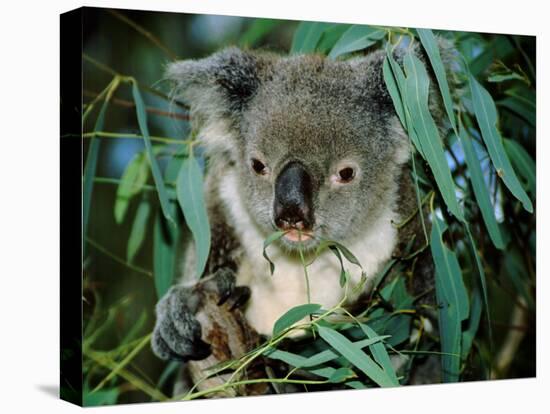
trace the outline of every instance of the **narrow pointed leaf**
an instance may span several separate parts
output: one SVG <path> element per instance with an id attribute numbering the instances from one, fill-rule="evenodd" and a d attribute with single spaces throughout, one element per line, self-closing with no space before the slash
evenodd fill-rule
<path id="1" fill-rule="evenodd" d="M 344 267 L 342 256 L 339 250 L 334 246 L 330 246 L 329 249 L 334 253 L 338 260 L 340 264 L 340 286 L 343 287 L 348 279 L 346 273 L 346 271 Z"/>
<path id="2" fill-rule="evenodd" d="M 150 211 L 150 203 L 146 200 L 142 200 L 138 207 L 132 227 L 127 246 L 127 262 L 132 263 L 136 254 L 141 246 L 145 238 L 147 226 L 147 222 L 149 217 Z"/>
<path id="3" fill-rule="evenodd" d="M 263 257 L 268 261 L 270 268 L 270 274 L 273 275 L 275 269 L 275 265 L 274 264 L 267 254 L 267 247 L 277 240 L 281 238 L 285 233 L 284 231 L 278 231 L 273 233 L 264 240 L 263 249 Z"/>
<path id="4" fill-rule="evenodd" d="M 168 225 L 160 212 L 156 216 L 153 234 L 153 261 L 155 288 L 159 299 L 163 297 L 172 284 L 176 270 L 176 260 L 175 253 L 177 237 L 176 230 L 173 226 Z"/>
<path id="5" fill-rule="evenodd" d="M 330 348 L 319 353 L 309 357 L 300 364 L 299 367 L 306 368 L 324 364 L 340 357 L 340 354 Z M 373 344 L 377 344 L 386 339 L 390 337 L 389 335 L 384 335 L 382 336 L 376 336 L 366 339 L 354 342 L 353 341 L 353 346 L 358 349 L 362 349 Z"/>
<path id="6" fill-rule="evenodd" d="M 526 150 L 516 141 L 509 139 L 504 139 L 504 146 L 506 151 L 509 156 L 511 161 L 518 173 L 526 182 L 528 191 L 530 191 L 533 196 L 536 195 L 536 166 L 534 161 Z"/>
<path id="7" fill-rule="evenodd" d="M 136 107 L 136 113 L 141 133 L 143 137 L 147 155 L 149 160 L 153 177 L 158 194 L 161 208 L 166 219 L 175 226 L 175 221 L 170 212 L 169 201 L 168 195 L 165 186 L 160 168 L 155 158 L 150 138 L 147 121 L 147 112 L 140 92 L 137 83 L 133 81 L 132 88 L 133 96 Z"/>
<path id="8" fill-rule="evenodd" d="M 309 53 L 314 52 L 319 42 L 324 31 L 333 25 L 329 23 L 315 22 L 301 22 L 296 30 L 294 35 L 290 53 L 293 54 Z"/>
<path id="9" fill-rule="evenodd" d="M 472 298 L 471 314 L 468 321 L 468 325 L 467 329 L 463 332 L 462 337 L 461 351 L 462 353 L 462 359 L 466 359 L 469 353 L 478 329 L 481 317 L 482 301 L 480 292 L 476 289 L 473 293 Z"/>
<path id="10" fill-rule="evenodd" d="M 440 54 L 438 44 L 433 33 L 430 29 L 417 29 L 417 32 L 421 40 L 421 42 L 427 54 L 436 77 L 443 100 L 446 112 L 453 128 L 456 132 L 457 128 L 455 116 L 453 109 L 453 104 L 445 70 Z"/>
<path id="11" fill-rule="evenodd" d="M 475 197 L 482 215 L 483 220 L 493 243 L 498 249 L 504 249 L 505 245 L 500 228 L 495 216 L 495 211 L 490 199 L 490 191 L 484 179 L 481 164 L 475 152 L 471 139 L 465 131 L 461 129 L 458 136 L 463 150 Z"/>
<path id="12" fill-rule="evenodd" d="M 394 107 L 403 127 L 406 128 L 405 112 L 404 111 L 403 102 L 401 98 L 401 94 L 394 74 L 389 62 L 388 57 L 386 57 L 383 64 L 383 74 L 386 86 L 391 97 Z"/>
<path id="13" fill-rule="evenodd" d="M 412 125 L 411 116 L 409 110 L 406 106 L 406 79 L 403 71 L 392 55 L 390 48 L 388 48 L 383 68 L 383 72 L 387 86 L 395 108 L 403 127 L 419 153 L 425 159 L 417 134 Z"/>
<path id="14" fill-rule="evenodd" d="M 276 349 L 268 349 L 265 354 L 269 358 L 282 361 L 287 364 L 296 367 L 300 367 L 305 362 L 307 358 L 300 355 L 297 355 L 290 352 Z M 318 376 L 325 378 L 329 378 L 335 373 L 336 369 L 331 367 L 321 366 L 322 367 L 308 369 L 309 372 Z"/>
<path id="15" fill-rule="evenodd" d="M 384 370 L 396 385 L 399 383 L 394 369 L 391 363 L 389 355 L 383 342 L 377 342 L 369 346 L 369 348 L 373 356 L 376 361 Z M 365 324 L 360 324 L 361 328 L 370 339 L 375 338 L 379 336 L 372 328 Z"/>
<path id="16" fill-rule="evenodd" d="M 464 221 L 462 210 L 458 203 L 456 196 L 456 188 L 446 159 L 438 129 L 430 113 L 428 106 L 429 78 L 425 68 L 420 60 L 409 52 L 404 58 L 404 63 L 406 74 L 406 102 L 410 112 L 412 124 L 418 136 L 422 152 L 432 171 L 440 192 L 448 208 L 457 219 Z"/>
<path id="17" fill-rule="evenodd" d="M 300 321 L 307 316 L 319 311 L 321 309 L 321 305 L 317 304 L 305 304 L 294 307 L 289 310 L 276 321 L 273 328 L 273 336 L 275 336 L 281 332 L 295 324 L 295 323 Z"/>
<path id="18" fill-rule="evenodd" d="M 341 368 L 336 369 L 329 378 L 329 382 L 332 383 L 340 383 L 352 378 L 356 378 L 358 376 L 350 369 L 345 367 L 341 367 Z"/>
<path id="19" fill-rule="evenodd" d="M 523 100 L 516 98 L 518 97 L 511 96 L 498 101 L 495 103 L 500 107 L 505 108 L 513 112 L 518 115 L 534 127 L 536 126 L 536 110 Z"/>
<path id="20" fill-rule="evenodd" d="M 83 183 L 83 240 L 86 237 L 89 220 L 94 179 L 96 172 L 100 146 L 100 140 L 93 137 L 90 141 L 84 172 Z M 105 115 L 110 101 L 106 98 L 101 108 L 94 127 L 94 132 L 102 131 L 104 126 Z"/>
<path id="21" fill-rule="evenodd" d="M 336 24 L 329 27 L 324 31 L 318 44 L 316 50 L 326 55 L 329 53 L 336 43 L 351 25 L 347 24 Z"/>
<path id="22" fill-rule="evenodd" d="M 441 356 L 443 382 L 458 382 L 460 365 L 461 345 L 461 322 L 467 318 L 469 313 L 469 301 L 456 255 L 445 246 L 442 237 L 447 225 L 436 216 L 434 216 L 431 238 L 431 249 L 435 266 L 436 294 L 439 310 L 439 322 L 441 345 L 441 351 L 446 354 Z"/>
<path id="23" fill-rule="evenodd" d="M 525 77 L 513 71 L 508 71 L 506 72 L 500 73 L 496 73 L 491 75 L 487 78 L 488 82 L 495 83 L 499 83 L 511 80 L 519 80 L 526 81 Z"/>
<path id="24" fill-rule="evenodd" d="M 334 59 L 344 54 L 364 49 L 372 45 L 385 36 L 386 32 L 385 30 L 362 25 L 353 25 L 347 30 L 333 47 L 328 56 L 330 59 Z"/>
<path id="25" fill-rule="evenodd" d="M 488 296 L 488 290 L 484 268 L 479 254 L 477 249 L 477 245 L 471 232 L 469 224 L 465 224 L 466 229 L 468 236 L 469 244 L 475 261 L 478 274 L 482 291 L 485 310 L 487 320 L 489 341 L 492 347 L 493 340 L 491 315 Z"/>
<path id="26" fill-rule="evenodd" d="M 367 387 L 366 385 L 359 381 L 350 381 L 345 383 L 345 385 L 350 387 L 354 389 L 366 389 Z"/>
<path id="27" fill-rule="evenodd" d="M 502 138 L 497 128 L 497 114 L 495 105 L 491 96 L 479 83 L 471 74 L 469 80 L 475 115 L 480 128 L 483 140 L 488 149 L 489 155 L 498 175 L 513 195 L 522 203 L 524 208 L 529 212 L 533 212 L 533 208 L 532 203 L 520 183 L 513 169 L 509 159 L 504 149 Z"/>
<path id="28" fill-rule="evenodd" d="M 379 365 L 375 362 L 365 353 L 361 350 L 354 347 L 352 342 L 340 333 L 330 328 L 318 326 L 319 334 L 323 339 L 343 356 L 351 363 L 359 369 L 373 381 L 381 387 L 390 387 L 400 385 L 394 382 L 388 374 L 381 369 Z"/>
<path id="29" fill-rule="evenodd" d="M 170 226 L 160 211 L 155 218 L 153 241 L 153 258 L 155 286 L 159 300 L 166 293 L 173 283 L 175 277 L 177 265 L 177 257 L 176 252 L 180 229 L 179 226 Z M 170 182 L 176 181 L 179 170 L 181 168 L 182 158 L 187 155 L 187 146 L 181 146 L 169 161 L 164 173 L 164 180 Z M 180 207 L 175 203 L 171 203 L 170 207 L 172 216 L 177 218 L 177 209 Z"/>
<path id="30" fill-rule="evenodd" d="M 210 226 L 205 203 L 203 191 L 203 181 L 202 172 L 194 156 L 191 152 L 188 157 L 183 162 L 177 178 L 176 189 L 177 187 L 177 198 L 187 224 L 192 233 L 195 245 L 196 253 L 196 276 L 201 277 L 205 269 L 210 249 L 211 237 Z"/>
<path id="31" fill-rule="evenodd" d="M 445 296 L 450 304 L 456 307 L 458 315 L 461 321 L 468 317 L 469 309 L 469 305 L 467 293 L 462 276 L 462 273 L 459 266 L 456 254 L 447 248 L 443 241 L 443 234 L 447 228 L 446 223 L 434 216 L 432 230 L 431 245 L 433 257 L 436 269 L 436 273 L 441 280 Z"/>
<path id="32" fill-rule="evenodd" d="M 117 190 L 114 211 L 115 220 L 119 225 L 124 219 L 130 199 L 142 190 L 147 181 L 149 170 L 144 152 L 140 152 L 135 154 L 131 161 L 127 165 L 117 188 Z"/>

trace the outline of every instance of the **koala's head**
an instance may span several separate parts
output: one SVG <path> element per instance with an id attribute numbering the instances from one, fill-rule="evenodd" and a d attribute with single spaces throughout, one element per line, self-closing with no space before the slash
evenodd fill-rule
<path id="1" fill-rule="evenodd" d="M 287 230 L 282 242 L 290 249 L 295 248 L 300 239 L 309 247 L 314 247 L 321 238 L 348 242 L 363 232 L 386 212 L 394 209 L 397 187 L 396 180 L 409 155 L 409 144 L 397 117 L 383 79 L 382 68 L 384 53 L 380 52 L 347 61 L 331 61 L 320 56 L 311 55 L 284 57 L 229 48 L 202 60 L 175 62 L 168 67 L 167 76 L 176 82 L 176 93 L 191 105 L 191 116 L 210 156 L 223 158 L 238 172 L 240 196 L 252 220 L 265 236 L 279 229 Z"/>

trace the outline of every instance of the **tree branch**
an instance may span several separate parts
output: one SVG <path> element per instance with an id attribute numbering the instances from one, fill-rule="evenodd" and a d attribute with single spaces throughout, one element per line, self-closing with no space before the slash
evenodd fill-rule
<path id="1" fill-rule="evenodd" d="M 184 114 L 166 111 L 156 108 L 146 107 L 146 111 L 149 113 L 161 116 L 164 116 L 172 118 L 187 121 L 191 120 L 188 114 Z M 135 104 L 130 101 L 118 98 L 113 97 L 110 102 L 120 106 L 130 108 L 135 108 Z M 95 92 L 87 90 L 84 90 L 83 94 L 88 97 L 95 98 L 99 95 Z"/>

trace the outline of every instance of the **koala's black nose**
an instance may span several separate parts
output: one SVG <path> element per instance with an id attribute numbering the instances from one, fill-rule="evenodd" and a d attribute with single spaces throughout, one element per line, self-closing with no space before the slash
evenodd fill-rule
<path id="1" fill-rule="evenodd" d="M 304 230 L 311 229 L 313 222 L 313 207 L 312 203 L 313 193 L 313 182 L 311 177 L 304 166 L 298 162 L 294 161 L 287 164 L 276 179 L 275 186 L 274 215 L 275 223 L 279 228 L 287 230 L 293 228 Z"/>

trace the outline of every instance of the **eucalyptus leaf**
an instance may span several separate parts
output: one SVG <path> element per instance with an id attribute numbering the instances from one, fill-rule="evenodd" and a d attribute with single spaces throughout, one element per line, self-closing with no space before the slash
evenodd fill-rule
<path id="1" fill-rule="evenodd" d="M 344 267 L 342 256 L 339 250 L 334 246 L 329 246 L 330 250 L 334 253 L 338 260 L 340 264 L 340 278 L 339 282 L 341 287 L 345 287 L 344 286 L 348 279 L 346 271 Z"/>
<path id="2" fill-rule="evenodd" d="M 302 54 L 314 52 L 319 42 L 324 31 L 333 25 L 332 24 L 319 22 L 301 22 L 295 32 L 292 43 L 290 53 L 293 54 Z"/>
<path id="3" fill-rule="evenodd" d="M 267 247 L 273 243 L 277 240 L 278 240 L 286 233 L 283 231 L 277 231 L 268 236 L 264 241 L 263 246 L 263 257 L 268 261 L 270 268 L 270 274 L 273 275 L 275 268 L 275 266 L 267 254 Z"/>
<path id="4" fill-rule="evenodd" d="M 421 152 L 425 157 L 432 171 L 438 187 L 447 207 L 458 220 L 464 221 L 462 210 L 458 203 L 456 196 L 456 188 L 446 159 L 438 129 L 430 113 L 428 106 L 429 80 L 428 74 L 421 61 L 409 51 L 404 58 L 404 63 L 406 74 L 406 102 L 410 112 L 412 124 L 417 134 L 421 148 Z"/>
<path id="5" fill-rule="evenodd" d="M 383 74 L 385 83 L 393 103 L 394 107 L 403 127 L 406 128 L 407 126 L 404 109 L 403 102 L 401 98 L 401 93 L 399 88 L 388 57 L 386 56 L 383 63 Z"/>
<path id="6" fill-rule="evenodd" d="M 457 131 L 457 127 L 450 90 L 447 79 L 445 68 L 441 59 L 438 43 L 435 38 L 432 31 L 429 29 L 417 29 L 417 32 L 421 40 L 423 46 L 427 54 L 436 77 L 443 100 L 447 115 L 455 132 Z"/>
<path id="7" fill-rule="evenodd" d="M 301 368 L 306 368 L 315 366 L 327 363 L 336 359 L 340 356 L 337 352 L 331 349 L 328 349 L 316 354 L 309 357 L 298 365 Z M 368 346 L 372 346 L 373 344 L 377 344 L 386 339 L 390 337 L 389 335 L 385 335 L 381 336 L 375 336 L 365 339 L 353 342 L 353 346 L 358 349 L 362 349 Z"/>
<path id="8" fill-rule="evenodd" d="M 526 181 L 528 190 L 534 197 L 536 194 L 536 166 L 535 162 L 521 144 L 513 140 L 505 138 L 503 142 L 506 151 L 509 156 L 512 163 L 519 175 Z"/>
<path id="9" fill-rule="evenodd" d="M 404 129 L 413 143 L 416 149 L 425 160 L 425 156 L 422 152 L 422 148 L 416 132 L 413 127 L 409 109 L 405 106 L 406 100 L 406 79 L 402 69 L 395 60 L 389 47 L 388 47 L 383 66 L 383 75 L 395 109 Z"/>
<path id="10" fill-rule="evenodd" d="M 141 191 L 147 182 L 149 171 L 145 154 L 142 151 L 134 155 L 132 159 L 127 165 L 121 177 L 117 190 L 114 211 L 115 220 L 119 225 L 124 219 L 130 199 Z"/>
<path id="11" fill-rule="evenodd" d="M 165 186 L 160 168 L 155 158 L 149 132 L 147 120 L 147 113 L 137 82 L 132 82 L 132 89 L 134 101 L 136 108 L 136 113 L 141 133 L 143 137 L 147 155 L 149 160 L 153 177 L 158 194 L 162 210 L 165 217 L 171 224 L 176 225 L 175 220 L 170 213 L 169 198 Z"/>
<path id="12" fill-rule="evenodd" d="M 525 77 L 515 72 L 511 71 L 506 71 L 508 72 L 501 72 L 492 74 L 487 78 L 488 82 L 495 83 L 501 83 L 507 81 L 514 80 L 518 80 L 525 81 Z"/>
<path id="13" fill-rule="evenodd" d="M 518 115 L 530 124 L 531 126 L 536 127 L 536 111 L 528 105 L 522 100 L 515 97 L 508 97 L 495 102 L 500 107 L 505 108 L 513 112 Z"/>
<path id="14" fill-rule="evenodd" d="M 354 389 L 366 389 L 367 387 L 366 385 L 359 381 L 348 381 L 350 382 L 346 382 L 345 385 L 350 387 Z"/>
<path id="15" fill-rule="evenodd" d="M 516 292 L 524 298 L 528 306 L 532 308 L 535 306 L 535 302 L 530 292 L 529 285 L 529 273 L 525 263 L 517 249 L 509 251 L 504 260 L 503 267 L 503 273 L 511 282 Z"/>
<path id="16" fill-rule="evenodd" d="M 501 250 L 505 248 L 505 245 L 499 224 L 496 220 L 494 207 L 491 202 L 490 195 L 490 191 L 486 183 L 484 178 L 480 161 L 477 156 L 470 137 L 462 127 L 459 133 L 459 140 L 463 149 L 472 187 L 484 222 L 494 246 Z"/>
<path id="17" fill-rule="evenodd" d="M 85 239 L 87 232 L 91 208 L 91 203 L 93 188 L 94 176 L 95 178 L 100 147 L 100 140 L 92 136 L 90 142 L 84 170 L 83 183 L 83 239 Z M 109 100 L 105 98 L 99 113 L 94 126 L 94 132 L 98 132 L 103 130 L 106 112 L 109 104 Z"/>
<path id="18" fill-rule="evenodd" d="M 83 406 L 86 407 L 102 406 L 109 405 L 113 405 L 117 403 L 119 392 L 117 388 L 108 389 L 93 391 L 86 389 L 83 390 Z"/>
<path id="19" fill-rule="evenodd" d="M 439 322 L 441 345 L 441 351 L 446 354 L 442 356 L 442 376 L 444 382 L 456 382 L 459 378 L 461 347 L 461 322 L 469 316 L 469 301 L 456 255 L 445 246 L 442 237 L 447 227 L 444 221 L 435 216 L 433 221 L 431 239 L 431 249 L 435 267 L 436 294 L 439 310 Z"/>
<path id="20" fill-rule="evenodd" d="M 316 46 L 316 50 L 324 54 L 328 54 L 333 47 L 336 43 L 351 25 L 347 24 L 335 24 L 327 28 L 323 33 L 320 40 Z"/>
<path id="21" fill-rule="evenodd" d="M 481 261 L 480 255 L 478 252 L 477 245 L 471 232 L 469 224 L 465 225 L 467 231 L 469 244 L 471 251 L 473 257 L 475 262 L 478 273 L 483 295 L 483 299 L 487 318 L 488 331 L 489 341 L 492 347 L 493 340 L 491 315 L 488 296 L 488 290 L 485 273 L 483 265 Z"/>
<path id="22" fill-rule="evenodd" d="M 147 223 L 150 213 L 150 203 L 145 199 L 140 202 L 137 210 L 129 237 L 127 247 L 127 262 L 132 263 L 136 254 L 141 246 L 145 238 L 147 227 Z"/>
<path id="23" fill-rule="evenodd" d="M 299 305 L 290 309 L 275 322 L 273 329 L 273 336 L 277 335 L 309 315 L 317 312 L 321 309 L 321 305 L 317 304 L 305 304 L 303 305 Z"/>
<path id="24" fill-rule="evenodd" d="M 188 157 L 183 162 L 177 178 L 176 189 L 177 187 L 177 198 L 187 224 L 192 233 L 195 244 L 196 254 L 196 273 L 197 277 L 201 277 L 206 267 L 210 249 L 211 237 L 210 226 L 205 203 L 203 191 L 203 178 L 201 170 L 194 155 L 191 152 Z"/>
<path id="25" fill-rule="evenodd" d="M 454 307 L 456 307 L 458 318 L 462 321 L 468 317 L 469 311 L 469 303 L 467 293 L 462 276 L 462 273 L 455 253 L 448 248 L 443 241 L 443 234 L 447 229 L 447 224 L 435 215 L 432 225 L 431 243 L 430 243 L 436 270 L 436 275 L 442 282 L 443 292 L 448 302 Z"/>
<path id="26" fill-rule="evenodd" d="M 399 383 L 394 369 L 391 363 L 391 361 L 383 342 L 377 342 L 369 346 L 369 348 L 376 362 L 379 364 L 392 380 L 395 383 Z M 360 327 L 365 333 L 367 337 L 371 339 L 379 336 L 372 328 L 365 324 L 359 323 Z"/>
<path id="27" fill-rule="evenodd" d="M 480 292 L 477 289 L 473 291 L 471 304 L 471 313 L 468 321 L 468 325 L 467 329 L 463 332 L 462 337 L 462 346 L 461 344 L 462 359 L 466 359 L 468 356 L 475 337 L 478 330 L 479 325 L 481 317 L 482 301 Z"/>
<path id="28" fill-rule="evenodd" d="M 163 215 L 157 213 L 155 221 L 153 233 L 153 256 L 154 278 L 155 286 L 158 299 L 162 298 L 172 284 L 176 269 L 175 246 L 176 248 L 177 231 L 171 226 L 167 225 Z"/>
<path id="29" fill-rule="evenodd" d="M 387 387 L 398 386 L 399 383 L 394 382 L 390 376 L 384 371 L 366 354 L 361 350 L 353 346 L 353 343 L 340 333 L 328 327 L 319 326 L 318 328 L 320 336 L 351 363 L 358 368 L 373 381 L 381 387 Z"/>
<path id="30" fill-rule="evenodd" d="M 307 359 L 301 355 L 297 355 L 290 352 L 276 349 L 268 349 L 265 354 L 269 358 L 282 361 L 287 364 L 296 367 L 301 367 Z M 322 366 L 314 368 L 308 369 L 309 372 L 318 376 L 325 378 L 329 378 L 335 373 L 336 369 L 331 367 L 325 366 Z"/>
<path id="31" fill-rule="evenodd" d="M 357 377 L 357 375 L 350 369 L 345 367 L 341 367 L 341 368 L 336 369 L 329 378 L 329 382 L 332 383 L 340 383 L 345 381 L 349 379 Z"/>
<path id="32" fill-rule="evenodd" d="M 489 155 L 498 175 L 514 196 L 522 203 L 524 208 L 529 212 L 533 212 L 533 205 L 520 183 L 513 169 L 509 159 L 504 149 L 501 136 L 497 128 L 497 114 L 495 105 L 491 96 L 479 83 L 471 74 L 469 80 L 475 115 L 478 123 L 480 127 L 483 140 L 488 149 Z"/>
<path id="33" fill-rule="evenodd" d="M 341 55 L 364 49 L 372 45 L 385 36 L 386 32 L 384 29 L 375 28 L 363 25 L 353 25 L 343 34 L 333 47 L 328 56 L 331 59 L 335 59 Z"/>

